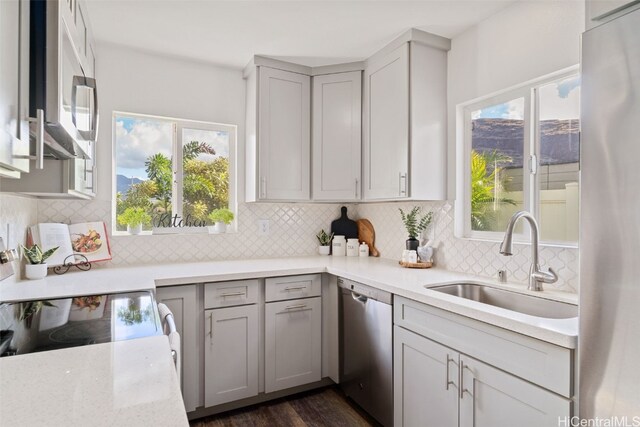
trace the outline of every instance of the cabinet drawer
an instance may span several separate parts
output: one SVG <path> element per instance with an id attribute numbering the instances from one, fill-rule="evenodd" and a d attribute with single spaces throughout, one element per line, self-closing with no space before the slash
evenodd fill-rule
<path id="1" fill-rule="evenodd" d="M 266 278 L 265 292 L 266 302 L 286 300 L 317 296 L 321 295 L 321 274 L 314 274 L 312 275 L 306 275 L 270 278 Z"/>
<path id="2" fill-rule="evenodd" d="M 449 312 L 401 297 L 395 297 L 394 302 L 394 323 L 456 350 L 569 398 L 573 395 L 572 379 L 573 361 L 573 351 L 562 347 Z"/>
<path id="3" fill-rule="evenodd" d="M 240 305 L 253 304 L 258 302 L 259 279 L 245 280 L 229 282 L 211 283 L 205 284 L 204 291 L 204 309 L 212 308 L 236 306 Z"/>

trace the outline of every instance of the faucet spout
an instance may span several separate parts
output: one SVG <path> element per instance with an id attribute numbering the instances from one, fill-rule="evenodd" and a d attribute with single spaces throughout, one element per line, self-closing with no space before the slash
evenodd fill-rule
<path id="1" fill-rule="evenodd" d="M 539 228 L 537 222 L 531 213 L 524 211 L 519 211 L 512 216 L 507 226 L 504 238 L 500 246 L 500 254 L 510 257 L 513 253 L 513 235 L 516 224 L 521 218 L 526 219 L 530 226 L 531 252 L 531 264 L 528 289 L 534 291 L 543 291 L 543 283 L 555 283 L 558 279 L 557 275 L 554 270 L 550 268 L 546 271 L 540 270 L 539 259 Z"/>

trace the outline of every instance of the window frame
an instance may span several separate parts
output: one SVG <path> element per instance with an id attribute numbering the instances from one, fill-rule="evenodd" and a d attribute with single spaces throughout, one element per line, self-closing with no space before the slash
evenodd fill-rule
<path id="1" fill-rule="evenodd" d="M 523 209 L 532 213 L 538 222 L 540 218 L 540 201 L 539 168 L 540 152 L 539 87 L 580 74 L 579 65 L 575 65 L 503 90 L 456 105 L 456 193 L 454 230 L 456 238 L 495 242 L 501 242 L 505 232 L 491 231 L 479 231 L 471 229 L 471 206 L 470 202 L 471 192 L 470 180 L 471 166 L 471 113 L 486 107 L 508 102 L 524 97 L 525 106 L 524 113 L 523 181 Z M 519 232 L 514 233 L 514 243 L 530 243 L 529 227 L 526 223 Z M 577 248 L 579 242 L 559 241 L 541 241 L 542 246 Z M 536 164 L 535 172 L 531 171 L 534 160 Z"/>
<path id="2" fill-rule="evenodd" d="M 112 114 L 112 233 L 116 235 L 130 235 L 128 232 L 116 230 L 117 161 L 116 121 L 118 117 L 138 118 L 168 122 L 172 123 L 173 132 L 172 145 L 172 155 L 174 160 L 172 164 L 173 177 L 171 202 L 173 215 L 177 214 L 182 218 L 183 210 L 183 151 L 182 129 L 228 132 L 229 136 L 229 200 L 228 207 L 234 214 L 235 218 L 227 229 L 227 233 L 237 233 L 237 215 L 238 211 L 237 196 L 238 181 L 237 172 L 237 138 L 238 126 L 236 125 L 176 118 L 114 110 Z M 208 233 L 207 227 L 175 227 L 157 228 L 153 227 L 151 231 L 147 230 L 143 231 L 138 235 L 189 234 Z"/>

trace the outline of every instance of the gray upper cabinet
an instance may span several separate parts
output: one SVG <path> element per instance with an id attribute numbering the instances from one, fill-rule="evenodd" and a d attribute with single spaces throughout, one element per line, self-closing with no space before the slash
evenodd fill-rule
<path id="1" fill-rule="evenodd" d="M 312 157 L 313 161 L 312 198 L 319 201 L 358 201 L 361 197 L 361 145 L 362 73 L 358 71 L 313 76 L 312 135 Z"/>
<path id="2" fill-rule="evenodd" d="M 29 18 L 24 18 L 24 10 L 19 32 L 15 36 L 23 32 L 27 40 L 23 55 L 31 58 L 33 68 L 47 70 L 41 75 L 29 75 L 29 66 L 26 59 L 20 63 L 20 101 L 10 111 L 21 111 L 6 128 L 19 129 L 19 138 L 13 138 L 13 154 L 15 159 L 15 147 L 22 146 L 21 157 L 28 157 L 34 154 L 38 157 L 44 152 L 47 156 L 43 161 L 44 168 L 29 168 L 29 160 L 20 160 L 21 172 L 31 172 L 22 175 L 19 180 L 3 180 L 2 191 L 28 194 L 39 197 L 92 199 L 96 193 L 96 152 L 95 141 L 97 129 L 97 88 L 95 84 L 95 50 L 89 21 L 84 2 L 76 0 L 53 0 L 45 2 L 35 2 L 31 12 L 46 19 L 47 27 L 46 39 L 33 44 L 30 51 L 28 42 Z M 4 53 L 5 35 L 4 10 L 14 3 L 22 9 L 29 6 L 29 1 L 12 0 L 0 3 L 2 11 L 2 48 Z M 9 145 L 4 142 L 4 132 L 0 153 L 0 168 L 7 170 L 12 167 L 2 159 L 9 156 Z M 35 142 L 30 151 L 29 142 L 29 112 L 33 118 L 42 117 L 41 122 L 31 124 L 31 133 Z M 4 105 L 4 67 L 2 73 L 2 105 Z M 0 169 L 0 176 L 17 178 L 14 173 L 3 173 Z M 32 91 L 30 106 L 28 97 L 29 87 Z M 10 63 L 2 61 L 2 67 Z M 43 133 L 37 132 L 41 125 Z M 2 58 L 10 56 L 2 53 Z M 15 126 L 20 118 L 20 126 Z"/>
<path id="3" fill-rule="evenodd" d="M 311 106 L 310 77 L 306 75 L 267 67 L 259 65 L 248 79 L 248 97 L 256 97 L 256 99 L 247 99 L 247 131 L 247 201 L 267 200 L 292 201 L 304 201 L 310 199 L 310 110 Z"/>
<path id="4" fill-rule="evenodd" d="M 365 72 L 365 119 L 364 134 L 365 138 L 364 153 L 364 198 L 369 200 L 378 199 L 402 199 L 408 197 L 409 145 L 409 57 L 408 44 L 404 44 L 387 55 L 370 61 Z"/>
<path id="5" fill-rule="evenodd" d="M 29 172 L 29 160 L 24 157 L 30 156 L 29 130 L 28 115 L 29 80 L 28 76 L 29 38 L 29 0 L 2 0 L 0 4 L 0 176 L 8 178 L 19 178 L 21 172 Z"/>
<path id="6" fill-rule="evenodd" d="M 618 13 L 632 6 L 640 7 L 640 0 L 586 0 L 585 5 L 586 30 L 590 29 L 608 21 L 618 15 Z"/>
<path id="7" fill-rule="evenodd" d="M 405 42 L 391 50 L 385 49 L 368 60 L 365 72 L 363 120 L 364 140 L 363 149 L 364 181 L 364 200 L 446 200 L 446 151 L 447 141 L 446 84 L 448 39 L 437 38 L 433 45 L 414 41 Z"/>

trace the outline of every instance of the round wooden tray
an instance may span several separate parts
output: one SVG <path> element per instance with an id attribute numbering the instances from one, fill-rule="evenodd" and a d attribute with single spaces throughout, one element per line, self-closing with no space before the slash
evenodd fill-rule
<path id="1" fill-rule="evenodd" d="M 399 261 L 399 263 L 402 267 L 409 268 L 414 268 L 423 269 L 430 268 L 433 266 L 433 262 L 423 262 L 411 263 L 407 262 Z"/>

